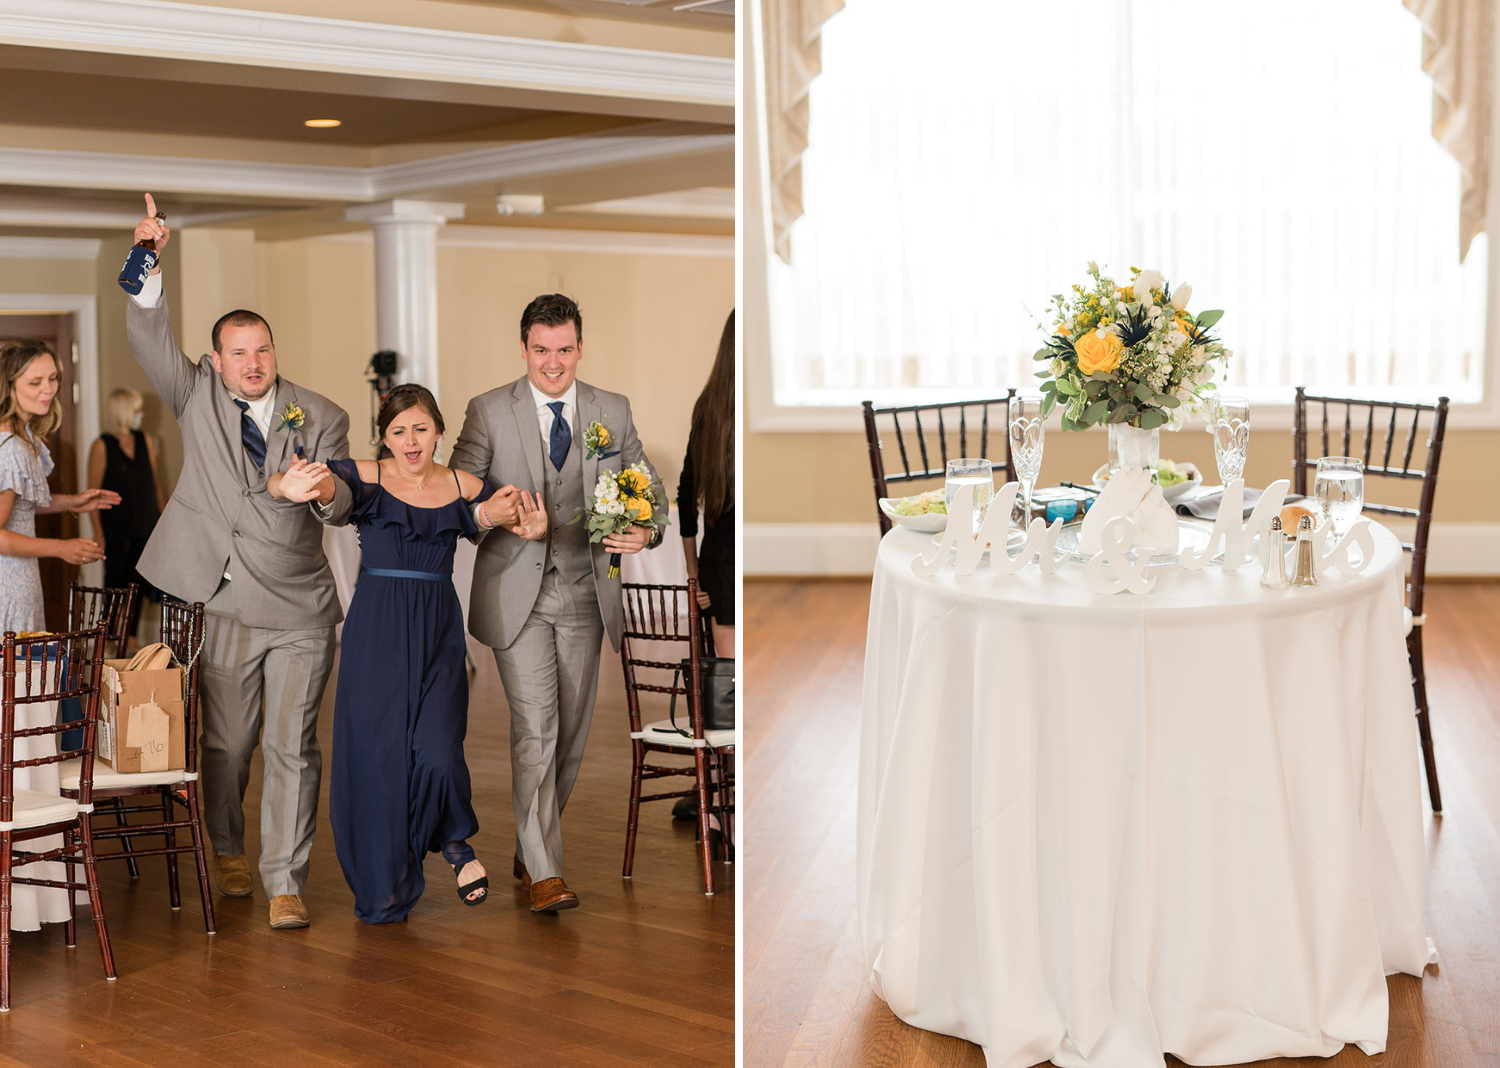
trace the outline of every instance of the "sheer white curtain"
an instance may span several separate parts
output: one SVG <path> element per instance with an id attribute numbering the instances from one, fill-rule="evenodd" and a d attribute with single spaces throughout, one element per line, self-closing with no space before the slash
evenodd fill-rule
<path id="1" fill-rule="evenodd" d="M 1486 251 L 1482 236 L 1458 264 L 1459 168 L 1429 134 L 1432 85 L 1420 68 L 1421 28 L 1398 0 L 1271 0 L 1253 5 L 1167 0 L 1087 0 L 1027 5 L 978 0 L 851 0 L 823 29 L 823 72 L 812 87 L 811 147 L 804 157 L 805 216 L 792 227 L 792 264 L 773 266 L 777 331 L 775 384 L 779 404 L 839 404 L 927 390 L 977 394 L 1034 383 L 1037 324 L 1050 295 L 1080 281 L 1091 258 L 1123 278 L 1132 264 L 1194 287 L 1194 309 L 1224 308 L 1221 333 L 1235 353 L 1229 380 L 1259 399 L 1283 398 L 1292 386 L 1477 401 L 1482 380 Z"/>

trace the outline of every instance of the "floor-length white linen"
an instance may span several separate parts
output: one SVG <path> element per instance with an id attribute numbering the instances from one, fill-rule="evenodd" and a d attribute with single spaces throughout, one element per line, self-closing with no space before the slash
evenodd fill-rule
<path id="1" fill-rule="evenodd" d="M 1359 577 L 1334 576 L 1314 590 L 1263 591 L 1253 562 L 1234 572 L 1164 570 L 1152 595 L 1100 597 L 1086 591 L 1077 564 L 1045 577 L 1034 566 L 1004 578 L 984 566 L 969 576 L 913 576 L 909 561 L 931 541 L 898 527 L 882 541 L 873 586 L 864 687 L 858 837 L 860 923 L 873 987 L 906 1022 L 982 1044 L 991 1068 L 1031 1065 L 1162 1065 L 1165 1051 L 1193 1064 L 1235 1063 L 1276 1056 L 1330 1056 L 1349 1041 L 1371 1054 L 1385 1049 L 1388 1014 L 1386 972 L 1421 973 L 1426 961 L 1424 859 L 1418 752 L 1401 616 L 1402 559 L 1395 537 L 1377 526 L 1375 562 Z"/>
<path id="2" fill-rule="evenodd" d="M 13 885 L 12 896 L 11 931 L 38 931 L 43 923 L 66 922 L 69 917 L 68 892 L 64 889 Z M 13 771 L 15 788 L 60 795 L 60 777 L 57 763 L 27 768 L 18 768 Z M 50 725 L 56 721 L 58 706 L 55 701 L 16 705 L 16 724 L 18 729 Z M 15 739 L 15 760 L 19 761 L 57 754 L 57 735 L 47 735 Z M 59 862 L 41 862 L 14 869 L 15 875 L 25 878 L 64 880 L 67 875 L 66 866 Z M 50 836 L 19 843 L 19 848 L 29 852 L 44 852 L 63 845 L 62 836 Z M 33 690 L 42 686 L 42 662 L 34 661 L 29 664 Z M 78 864 L 73 872 L 76 878 L 82 878 L 83 866 Z"/>

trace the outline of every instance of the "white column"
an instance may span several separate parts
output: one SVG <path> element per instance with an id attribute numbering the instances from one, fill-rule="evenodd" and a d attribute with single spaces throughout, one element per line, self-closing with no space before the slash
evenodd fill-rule
<path id="1" fill-rule="evenodd" d="M 463 217 L 465 207 L 460 203 L 407 200 L 391 200 L 346 208 L 346 220 L 366 222 L 374 230 L 378 348 L 395 350 L 399 355 L 397 381 L 420 383 L 439 396 L 436 231 L 449 219 Z"/>

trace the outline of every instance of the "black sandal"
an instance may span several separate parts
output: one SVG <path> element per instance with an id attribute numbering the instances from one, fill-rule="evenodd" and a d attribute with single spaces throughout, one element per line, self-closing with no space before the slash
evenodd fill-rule
<path id="1" fill-rule="evenodd" d="M 466 884 L 460 884 L 457 888 L 458 895 L 465 905 L 471 907 L 477 906 L 487 900 L 489 883 L 487 875 Z M 452 865 L 456 879 L 460 875 L 463 868 L 474 861 L 466 861 L 463 865 Z M 483 894 L 476 898 L 471 899 L 469 895 L 477 890 L 484 890 Z"/>

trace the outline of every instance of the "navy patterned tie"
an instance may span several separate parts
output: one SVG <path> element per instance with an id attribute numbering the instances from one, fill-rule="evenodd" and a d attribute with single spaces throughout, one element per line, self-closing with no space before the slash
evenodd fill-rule
<path id="1" fill-rule="evenodd" d="M 242 442 L 258 469 L 263 469 L 265 464 L 266 448 L 265 441 L 261 431 L 249 412 L 249 403 L 242 399 L 234 398 L 234 403 L 241 409 L 241 430 Z"/>
<path id="2" fill-rule="evenodd" d="M 557 401 L 546 404 L 554 412 L 554 420 L 550 433 L 550 458 L 555 468 L 561 471 L 571 444 L 571 431 L 561 412 L 565 402 Z"/>

